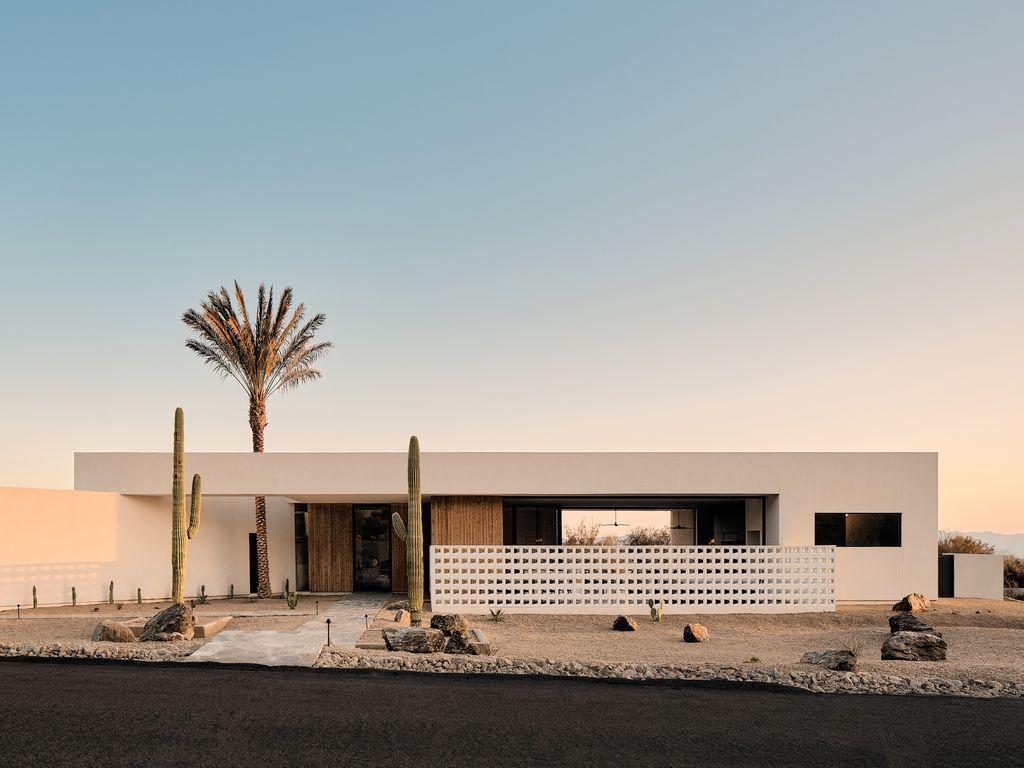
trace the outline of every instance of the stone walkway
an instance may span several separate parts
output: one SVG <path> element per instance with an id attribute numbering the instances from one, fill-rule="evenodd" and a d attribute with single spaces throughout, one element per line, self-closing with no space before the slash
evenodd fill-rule
<path id="1" fill-rule="evenodd" d="M 392 596 L 383 593 L 347 595 L 295 630 L 287 631 L 239 631 L 225 630 L 190 655 L 180 658 L 181 662 L 207 662 L 255 664 L 269 666 L 313 666 L 327 641 L 326 619 L 331 618 L 331 646 L 353 647 L 365 630 L 365 615 L 369 615 L 371 621 L 383 605 Z"/>

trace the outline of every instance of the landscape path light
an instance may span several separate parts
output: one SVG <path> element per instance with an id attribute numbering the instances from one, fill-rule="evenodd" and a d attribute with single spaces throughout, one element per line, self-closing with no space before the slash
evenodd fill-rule
<path id="1" fill-rule="evenodd" d="M 327 629 L 327 645 L 329 648 L 331 644 L 330 639 L 330 631 L 331 619 L 327 617 L 326 621 Z"/>

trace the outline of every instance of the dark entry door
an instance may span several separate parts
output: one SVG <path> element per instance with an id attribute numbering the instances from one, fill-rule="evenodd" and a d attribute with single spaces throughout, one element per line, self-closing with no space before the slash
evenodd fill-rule
<path id="1" fill-rule="evenodd" d="M 249 590 L 250 594 L 254 594 L 258 592 L 258 564 L 257 537 L 257 533 L 249 533 Z"/>
<path id="2" fill-rule="evenodd" d="M 356 505 L 353 510 L 353 549 L 354 589 L 361 590 L 391 591 L 391 505 L 377 506 Z"/>
<path id="3" fill-rule="evenodd" d="M 951 598 L 955 596 L 954 569 L 954 557 L 950 554 L 944 554 L 939 556 L 938 570 L 939 576 L 939 587 L 938 591 L 939 597 L 947 597 Z"/>

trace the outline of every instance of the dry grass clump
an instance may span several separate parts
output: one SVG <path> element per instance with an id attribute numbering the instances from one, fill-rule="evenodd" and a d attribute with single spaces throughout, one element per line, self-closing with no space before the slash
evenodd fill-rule
<path id="1" fill-rule="evenodd" d="M 994 553 L 994 547 L 975 537 L 952 531 L 941 531 L 938 540 L 938 554 L 990 554 Z"/>

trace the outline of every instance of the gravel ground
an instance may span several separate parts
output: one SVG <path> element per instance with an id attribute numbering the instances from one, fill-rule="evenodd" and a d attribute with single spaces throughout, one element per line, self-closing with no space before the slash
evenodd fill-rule
<path id="1" fill-rule="evenodd" d="M 297 609 L 289 610 L 284 600 L 279 597 L 262 600 L 245 597 L 209 599 L 206 604 L 198 604 L 193 608 L 197 617 L 214 617 L 229 615 L 237 617 L 264 615 L 313 616 L 316 612 L 316 602 L 324 610 L 344 595 L 300 595 Z M 170 604 L 169 600 L 145 602 L 140 606 L 134 599 L 121 603 L 121 609 L 117 608 L 117 604 L 80 604 L 76 606 L 44 606 L 33 610 L 30 603 L 22 606 L 21 617 L 44 618 L 94 617 L 98 621 L 110 618 L 121 621 L 137 617 L 149 617 Z M 0 620 L 17 617 L 16 609 L 0 610 Z"/>
<path id="2" fill-rule="evenodd" d="M 637 616 L 638 632 L 616 632 L 610 629 L 614 616 L 509 614 L 498 624 L 483 616 L 468 616 L 472 624 L 483 629 L 491 643 L 494 656 L 517 662 L 539 663 L 560 674 L 566 663 L 579 662 L 591 668 L 653 665 L 693 669 L 731 667 L 766 670 L 803 675 L 818 668 L 798 662 L 805 651 L 849 646 L 859 648 L 858 672 L 876 676 L 899 676 L 921 682 L 933 677 L 967 683 L 974 679 L 999 682 L 1016 688 L 1024 684 L 1024 602 L 953 599 L 933 602 L 933 610 L 918 615 L 941 632 L 950 646 L 946 662 L 905 662 L 880 660 L 880 647 L 889 634 L 888 619 L 893 613 L 889 604 L 842 604 L 836 613 L 778 614 L 666 615 L 661 623 L 653 623 L 648 616 Z M 709 643 L 682 643 L 682 629 L 687 622 L 702 622 L 710 631 Z M 391 626 L 392 610 L 382 610 L 362 641 L 379 642 L 379 629 Z M 346 653 L 334 651 L 334 657 L 321 659 L 324 666 L 358 666 L 358 660 L 342 658 Z M 385 657 L 409 656 L 370 650 L 358 651 L 377 667 Z"/>
<path id="3" fill-rule="evenodd" d="M 125 610 L 119 612 L 115 610 L 82 615 L 40 617 L 33 611 L 23 611 L 23 618 L 19 620 L 6 614 L 0 618 L 0 646 L 40 645 L 47 644 L 73 644 L 91 649 L 106 647 L 119 644 L 89 641 L 94 629 L 104 618 L 131 623 L 153 615 L 155 610 L 142 614 Z M 288 615 L 274 615 L 236 616 L 226 628 L 243 631 L 278 630 L 286 631 L 297 628 L 310 619 L 308 615 L 295 612 Z M 226 610 L 210 610 L 213 606 L 200 606 L 207 610 L 195 612 L 200 622 L 224 615 L 235 615 Z M 187 643 L 190 652 L 205 642 L 200 640 Z"/>

